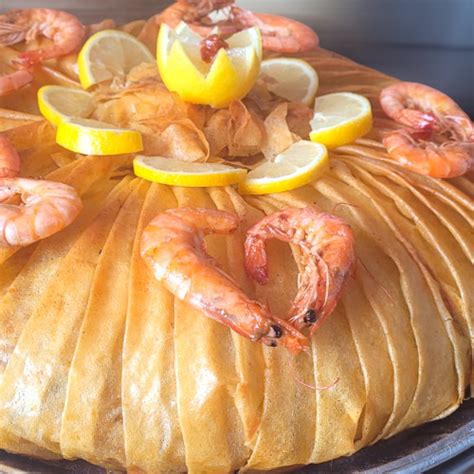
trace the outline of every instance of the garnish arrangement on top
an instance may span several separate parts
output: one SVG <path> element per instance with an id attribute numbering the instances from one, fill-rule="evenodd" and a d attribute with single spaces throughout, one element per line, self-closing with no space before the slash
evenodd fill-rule
<path id="1" fill-rule="evenodd" d="M 461 402 L 469 371 L 467 335 L 471 333 L 468 259 L 473 251 L 467 237 L 472 184 L 465 176 L 474 166 L 474 134 L 471 120 L 447 95 L 421 84 L 398 82 L 320 49 L 317 33 L 293 19 L 245 10 L 230 0 L 180 0 L 152 18 L 118 27 L 111 19 L 87 27 L 69 13 L 44 8 L 17 10 L 0 15 L 0 55 L 4 64 L 0 78 L 0 328 L 6 327 L 0 349 L 4 381 L 0 382 L 0 448 L 38 456 L 81 457 L 105 466 L 156 471 L 205 470 L 208 466 L 201 441 L 189 438 L 186 424 L 215 378 L 214 371 L 225 377 L 234 360 L 239 374 L 226 379 L 224 392 L 238 401 L 228 403 L 242 427 L 215 429 L 240 438 L 208 455 L 216 470 L 232 470 L 246 465 L 259 470 L 315 462 L 346 454 L 397 431 L 448 412 Z M 351 402 L 359 407 L 349 421 L 336 420 L 351 431 L 347 444 L 326 440 L 325 449 L 304 454 L 294 447 L 273 462 L 263 446 L 277 440 L 269 414 L 284 390 L 283 381 L 294 390 L 287 403 L 298 411 L 312 396 L 321 411 L 349 402 L 340 413 L 349 413 Z M 167 413 L 160 421 L 162 430 L 187 433 L 188 438 L 163 442 L 175 446 L 172 454 L 140 456 L 137 435 L 147 423 L 138 413 L 147 396 Z M 439 395 L 417 382 L 418 366 L 436 364 L 431 348 L 438 340 L 445 365 Z M 361 361 L 359 391 L 366 391 L 367 403 L 359 402 L 341 367 L 350 369 L 356 353 Z M 415 407 L 419 391 L 437 401 L 416 416 L 402 403 L 411 396 Z M 208 364 L 203 370 L 189 361 L 183 335 L 196 342 L 196 365 L 203 356 Z M 381 396 L 393 401 L 391 412 L 371 389 L 374 380 L 383 387 Z M 170 407 L 163 394 L 153 368 L 169 384 Z M 162 361 L 147 362 L 135 354 L 164 352 Z M 26 335 L 28 326 L 47 341 L 40 347 Z M 12 398 L 35 386 L 35 402 Z M 338 337 L 352 358 L 329 348 Z M 34 375 L 28 378 L 21 346 L 32 362 Z M 29 402 L 39 404 L 33 418 L 24 417 Z M 176 414 L 177 384 L 186 394 Z M 166 347 L 176 347 L 176 361 L 165 358 Z M 45 370 L 63 359 L 65 367 Z M 112 410 L 128 414 L 111 420 Z M 211 447 L 221 442 L 209 434 Z M 202 417 L 216 423 L 217 414 Z M 430 257 L 440 252 L 442 264 Z M 418 356 L 416 368 L 406 367 Z M 59 336 L 51 340 L 51 325 Z M 25 293 L 25 302 L 13 303 Z"/>

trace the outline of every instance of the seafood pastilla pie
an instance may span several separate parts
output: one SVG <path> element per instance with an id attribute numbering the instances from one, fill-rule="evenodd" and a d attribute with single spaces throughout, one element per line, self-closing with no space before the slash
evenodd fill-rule
<path id="1" fill-rule="evenodd" d="M 474 385 L 472 369 L 473 301 L 473 136 L 471 120 L 449 97 L 424 85 L 403 83 L 319 47 L 316 33 L 296 21 L 241 9 L 229 0 L 212 1 L 182 0 L 150 19 L 117 26 L 110 20 L 86 27 L 73 15 L 48 9 L 17 10 L 0 16 L 0 332 L 0 449 L 42 459 L 82 459 L 107 468 L 137 472 L 228 472 L 236 470 L 267 470 L 323 462 L 347 455 L 408 428 L 452 414 Z M 290 68 L 287 77 L 302 77 L 304 104 L 278 96 L 277 90 L 289 91 L 281 71 Z M 186 59 L 173 65 L 199 79 L 203 94 L 173 77 L 163 56 Z M 218 97 L 221 71 L 231 71 L 248 82 Z"/>

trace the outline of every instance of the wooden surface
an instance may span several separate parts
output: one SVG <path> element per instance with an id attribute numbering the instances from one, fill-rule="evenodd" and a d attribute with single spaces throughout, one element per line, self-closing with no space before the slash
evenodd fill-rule
<path id="1" fill-rule="evenodd" d="M 359 62 L 402 79 L 423 82 L 444 91 L 460 103 L 467 112 L 474 116 L 474 32 L 472 24 L 474 16 L 474 0 L 237 0 L 239 5 L 261 11 L 284 14 L 306 22 L 318 32 L 322 45 Z M 120 22 L 149 17 L 173 2 L 162 0 L 0 0 L 0 9 L 45 6 L 67 10 L 76 14 L 85 22 L 93 22 L 109 16 Z"/>

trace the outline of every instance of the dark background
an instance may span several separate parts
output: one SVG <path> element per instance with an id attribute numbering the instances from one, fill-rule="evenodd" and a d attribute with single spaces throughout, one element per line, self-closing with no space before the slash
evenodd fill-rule
<path id="1" fill-rule="evenodd" d="M 474 0 L 237 0 L 239 5 L 258 11 L 284 14 L 300 20 L 312 26 L 318 32 L 323 47 L 336 51 L 360 62 L 402 79 L 426 83 L 445 92 L 456 100 L 473 117 L 474 111 Z M 150 16 L 172 2 L 164 0 L 0 0 L 0 9 L 46 6 L 68 10 L 76 14 L 85 22 L 91 22 L 110 17 L 122 22 Z"/>

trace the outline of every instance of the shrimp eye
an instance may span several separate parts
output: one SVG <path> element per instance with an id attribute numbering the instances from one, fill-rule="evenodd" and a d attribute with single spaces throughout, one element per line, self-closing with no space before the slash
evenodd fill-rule
<path id="1" fill-rule="evenodd" d="M 315 310 L 313 309 L 308 309 L 303 319 L 304 322 L 307 323 L 311 323 L 311 324 L 315 323 L 317 319 L 317 315 Z"/>
<path id="2" fill-rule="evenodd" d="M 269 337 L 279 338 L 281 337 L 283 333 L 281 327 L 277 325 L 273 325 L 272 324 L 271 329 L 273 332 L 273 334 Z"/>

